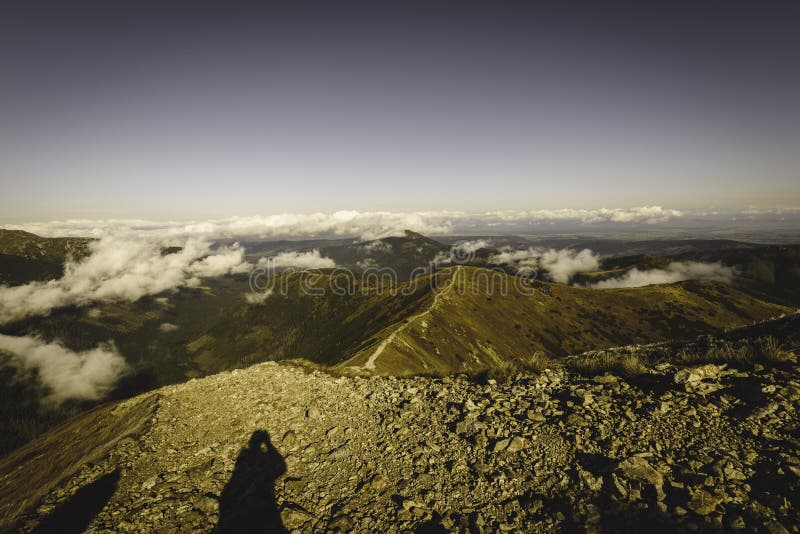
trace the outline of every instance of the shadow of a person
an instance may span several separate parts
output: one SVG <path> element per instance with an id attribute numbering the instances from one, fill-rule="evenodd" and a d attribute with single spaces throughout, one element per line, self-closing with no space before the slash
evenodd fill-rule
<path id="1" fill-rule="evenodd" d="M 231 477 L 220 496 L 219 520 L 215 532 L 248 532 L 281 533 L 287 532 L 281 521 L 274 488 L 276 480 L 286 472 L 286 462 L 272 444 L 268 433 L 264 430 L 258 430 L 252 434 L 247 445 L 239 454 Z"/>

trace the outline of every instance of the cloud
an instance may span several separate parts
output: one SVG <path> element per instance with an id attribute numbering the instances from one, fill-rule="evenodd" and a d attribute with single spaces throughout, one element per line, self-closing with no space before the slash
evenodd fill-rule
<path id="1" fill-rule="evenodd" d="M 247 237 L 269 239 L 316 237 L 357 237 L 365 241 L 391 236 L 401 236 L 406 229 L 429 235 L 453 234 L 459 232 L 469 233 L 483 230 L 516 229 L 551 222 L 586 224 L 610 223 L 617 224 L 659 224 L 683 217 L 684 212 L 659 206 L 644 206 L 629 208 L 571 209 L 490 211 L 473 213 L 457 211 L 401 212 L 375 212 L 341 211 L 330 213 L 296 214 L 280 214 L 265 216 L 233 217 L 203 221 L 160 221 L 111 219 L 101 220 L 76 219 L 4 226 L 9 229 L 24 230 L 45 236 L 66 236 L 99 237 L 109 234 L 140 232 L 165 237 L 178 237 L 195 236 L 210 239 Z"/>
<path id="2" fill-rule="evenodd" d="M 198 285 L 201 278 L 247 271 L 251 267 L 244 260 L 244 250 L 237 245 L 212 249 L 210 242 L 194 237 L 177 240 L 163 240 L 149 235 L 108 235 L 90 243 L 91 255 L 78 262 L 69 262 L 61 279 L 45 282 L 36 282 L 14 287 L 0 287 L 0 324 L 38 315 L 46 315 L 56 308 L 72 305 L 82 306 L 101 301 L 134 301 L 146 295 L 152 295 L 180 287 Z M 178 245 L 179 251 L 167 254 L 162 252 L 167 245 Z"/>
<path id="3" fill-rule="evenodd" d="M 9 354 L 11 365 L 24 372 L 36 372 L 39 380 L 50 391 L 44 400 L 49 403 L 59 404 L 67 400 L 96 400 L 105 397 L 111 390 L 118 379 L 126 373 L 128 367 L 122 356 L 118 354 L 112 345 L 101 345 L 94 349 L 82 352 L 74 352 L 57 343 L 47 343 L 35 337 L 22 337 L 8 336 L 0 334 L 0 351 Z"/>
<path id="4" fill-rule="evenodd" d="M 408 229 L 428 234 L 443 234 L 453 230 L 449 222 L 451 212 L 371 212 L 341 211 L 333 213 L 295 214 L 281 214 L 265 216 L 237 217 L 204 221 L 171 221 L 121 220 L 116 219 L 102 220 L 77 219 L 17 225 L 5 225 L 6 229 L 19 229 L 45 236 L 77 236 L 98 237 L 108 233 L 141 232 L 165 236 L 203 236 L 210 239 L 243 237 L 268 238 L 337 237 L 356 236 L 366 241 L 391 236 L 398 236 Z M 451 217 L 457 218 L 461 215 L 454 212 Z"/>
<path id="5" fill-rule="evenodd" d="M 391 252 L 391 246 L 384 241 L 380 240 L 372 240 L 374 241 L 369 241 L 360 245 L 359 248 L 360 253 L 367 256 L 376 253 L 387 253 Z"/>
<path id="6" fill-rule="evenodd" d="M 272 289 L 267 289 L 266 291 L 260 292 L 253 292 L 245 294 L 245 299 L 247 303 L 253 305 L 257 305 L 264 304 L 266 301 L 273 293 Z"/>
<path id="7" fill-rule="evenodd" d="M 553 281 L 564 284 L 568 283 L 571 277 L 576 273 L 597 270 L 599 266 L 599 256 L 587 248 L 580 251 L 570 249 L 547 249 L 532 247 L 521 250 L 506 250 L 490 257 L 491 262 L 502 265 L 511 265 L 521 273 L 531 273 L 542 269 L 546 270 Z"/>
<path id="8" fill-rule="evenodd" d="M 179 326 L 174 324 L 165 322 L 166 323 L 162 323 L 159 327 L 159 330 L 164 333 L 168 333 L 176 331 L 179 329 Z"/>
<path id="9" fill-rule="evenodd" d="M 604 280 L 590 286 L 599 289 L 638 287 L 655 284 L 665 284 L 694 279 L 710 280 L 724 282 L 730 282 L 736 273 L 735 268 L 724 266 L 719 262 L 710 263 L 694 262 L 672 262 L 664 269 L 655 269 L 642 271 L 637 268 L 632 269 L 620 277 Z"/>
<path id="10" fill-rule="evenodd" d="M 453 247 L 454 250 L 464 254 L 473 254 L 481 249 L 487 248 L 491 246 L 491 241 L 484 239 L 479 239 L 477 240 L 469 240 L 463 241 L 456 243 Z"/>
<path id="11" fill-rule="evenodd" d="M 521 220 L 538 221 L 574 221 L 587 224 L 608 222 L 617 223 L 641 223 L 654 224 L 661 223 L 684 216 L 684 212 L 673 209 L 666 209 L 659 206 L 644 206 L 642 207 L 627 208 L 573 209 L 569 208 L 523 211 L 505 211 L 491 212 L 486 215 L 493 215 L 498 221 L 517 221 Z"/>
<path id="12" fill-rule="evenodd" d="M 366 259 L 356 262 L 356 266 L 360 269 L 364 270 L 377 268 L 380 266 L 375 259 L 371 258 L 366 258 Z"/>
<path id="13" fill-rule="evenodd" d="M 337 266 L 333 259 L 327 257 L 323 257 L 318 249 L 313 250 L 304 252 L 289 251 L 277 254 L 268 258 L 261 258 L 258 265 L 265 266 L 270 265 L 274 268 L 281 269 L 289 268 L 302 269 L 314 269 L 333 268 Z"/>
<path id="14" fill-rule="evenodd" d="M 468 240 L 460 241 L 451 246 L 450 250 L 446 251 L 439 251 L 432 260 L 433 264 L 438 267 L 454 264 L 467 264 L 474 260 L 477 251 L 486 248 L 491 247 L 491 241 L 484 239 L 477 240 Z"/>

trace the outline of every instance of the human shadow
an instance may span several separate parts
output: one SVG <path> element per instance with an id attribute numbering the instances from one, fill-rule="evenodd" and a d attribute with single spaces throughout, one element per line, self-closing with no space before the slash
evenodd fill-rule
<path id="1" fill-rule="evenodd" d="M 241 532 L 283 533 L 287 531 L 282 523 L 275 495 L 275 483 L 279 477 L 286 473 L 286 462 L 272 444 L 268 433 L 264 430 L 258 430 L 252 434 L 247 445 L 240 452 L 230 479 L 220 497 L 219 519 L 215 533 Z"/>
<path id="2" fill-rule="evenodd" d="M 59 506 L 35 528 L 34 533 L 82 533 L 87 529 L 91 522 L 103 508 L 110 499 L 116 490 L 120 479 L 120 472 L 117 470 L 103 476 L 78 490 L 69 500 Z"/>

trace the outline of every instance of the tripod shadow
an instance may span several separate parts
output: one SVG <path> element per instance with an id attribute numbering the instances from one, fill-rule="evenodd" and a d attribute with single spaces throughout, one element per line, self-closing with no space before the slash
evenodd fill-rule
<path id="1" fill-rule="evenodd" d="M 97 514 L 101 511 L 117 489 L 121 473 L 117 470 L 99 478 L 95 481 L 78 490 L 69 500 L 58 507 L 34 529 L 34 533 L 81 533 L 85 531 Z"/>
<path id="2" fill-rule="evenodd" d="M 252 434 L 247 445 L 239 454 L 231 477 L 220 497 L 219 522 L 214 532 L 248 532 L 281 533 L 287 532 L 281 521 L 275 494 L 275 484 L 278 478 L 286 473 L 286 462 L 272 444 L 268 433 L 264 430 L 258 430 Z"/>

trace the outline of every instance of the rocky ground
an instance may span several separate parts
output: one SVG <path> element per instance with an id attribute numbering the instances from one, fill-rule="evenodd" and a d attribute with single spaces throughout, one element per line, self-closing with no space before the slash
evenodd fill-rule
<path id="1" fill-rule="evenodd" d="M 107 417 L 121 417 L 146 401 L 153 408 L 147 425 L 119 441 L 59 483 L 16 525 L 24 530 L 51 525 L 76 505 L 93 531 L 166 532 L 206 531 L 275 520 L 291 531 L 556 531 L 565 530 L 612 531 L 639 526 L 668 531 L 751 530 L 770 532 L 800 532 L 800 434 L 796 425 L 800 403 L 800 368 L 796 362 L 769 368 L 759 365 L 741 371 L 717 364 L 683 368 L 661 363 L 649 373 L 630 379 L 608 374 L 587 379 L 558 368 L 504 382 L 480 384 L 461 378 L 336 377 L 291 366 L 267 363 L 170 387 L 116 405 Z M 71 447 L 92 447 L 92 432 L 71 443 Z"/>

